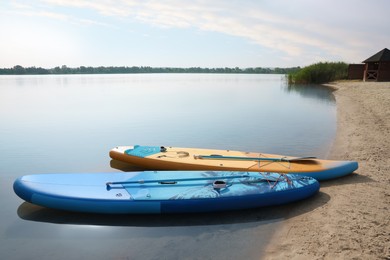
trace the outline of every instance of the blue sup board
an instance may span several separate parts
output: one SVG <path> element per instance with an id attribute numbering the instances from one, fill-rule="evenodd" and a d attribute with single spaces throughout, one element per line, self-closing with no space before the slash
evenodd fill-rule
<path id="1" fill-rule="evenodd" d="M 43 174 L 22 176 L 15 181 L 13 187 L 16 194 L 25 201 L 45 207 L 70 211 L 115 214 L 154 214 L 177 213 L 206 212 L 246 209 L 288 203 L 306 198 L 316 193 L 319 189 L 319 183 L 315 179 L 300 175 L 283 175 L 271 173 L 239 172 L 187 171 L 151 172 L 97 173 Z"/>

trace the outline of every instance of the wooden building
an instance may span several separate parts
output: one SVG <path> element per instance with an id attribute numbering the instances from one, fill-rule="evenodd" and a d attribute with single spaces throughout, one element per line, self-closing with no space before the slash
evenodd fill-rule
<path id="1" fill-rule="evenodd" d="M 363 80 L 366 81 L 390 81 L 390 50 L 386 48 L 379 52 L 362 62 L 365 63 Z"/>
<path id="2" fill-rule="evenodd" d="M 365 64 L 349 64 L 348 69 L 348 79 L 351 80 L 363 80 L 363 77 L 365 68 Z"/>

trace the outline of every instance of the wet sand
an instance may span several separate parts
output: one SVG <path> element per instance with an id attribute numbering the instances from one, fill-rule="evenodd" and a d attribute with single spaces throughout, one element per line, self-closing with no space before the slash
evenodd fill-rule
<path id="1" fill-rule="evenodd" d="M 321 183 L 321 192 L 329 196 L 329 201 L 321 203 L 322 195 L 307 202 L 307 207 L 311 207 L 315 204 L 321 205 L 300 215 L 296 213 L 304 210 L 305 206 L 294 208 L 290 214 L 296 215 L 284 223 L 282 228 L 274 235 L 262 259 L 390 259 L 390 82 L 372 82 L 346 81 L 326 85 L 335 89 L 334 93 L 337 104 L 337 133 L 336 138 L 328 158 L 338 160 L 354 160 L 359 162 L 359 168 L 354 174 L 342 178 Z"/>

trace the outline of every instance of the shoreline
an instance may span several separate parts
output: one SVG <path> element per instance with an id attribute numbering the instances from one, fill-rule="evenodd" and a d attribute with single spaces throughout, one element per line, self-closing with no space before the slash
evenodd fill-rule
<path id="1" fill-rule="evenodd" d="M 311 207 L 315 209 L 301 214 L 295 214 L 303 208 L 293 209 L 289 215 L 295 216 L 287 219 L 280 229 L 276 231 L 265 251 L 262 259 L 390 259 L 390 129 L 390 82 L 376 82 L 344 81 L 325 85 L 333 89 L 333 94 L 336 98 L 337 110 L 337 131 L 328 158 L 336 160 L 354 160 L 359 162 L 359 168 L 354 174 L 338 179 L 322 182 L 320 192 L 316 197 L 307 201 L 305 207 Z M 320 201 L 327 201 L 317 207 L 312 207 Z"/>

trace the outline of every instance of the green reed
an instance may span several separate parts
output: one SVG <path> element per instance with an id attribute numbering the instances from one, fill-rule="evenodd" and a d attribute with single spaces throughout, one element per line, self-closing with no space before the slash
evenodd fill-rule
<path id="1" fill-rule="evenodd" d="M 330 82 L 337 80 L 346 79 L 348 75 L 348 64 L 341 62 L 320 62 L 305 67 L 296 72 L 288 74 L 288 78 L 290 85 L 295 83 L 300 84 L 320 84 Z"/>

